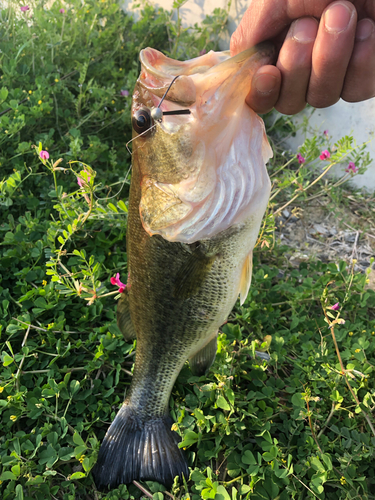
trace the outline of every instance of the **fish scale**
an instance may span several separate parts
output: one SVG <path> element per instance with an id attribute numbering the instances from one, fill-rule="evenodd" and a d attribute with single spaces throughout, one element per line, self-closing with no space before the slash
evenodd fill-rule
<path id="1" fill-rule="evenodd" d="M 217 331 L 226 320 L 239 294 L 243 303 L 251 280 L 251 253 L 256 241 L 262 217 L 268 201 L 270 185 L 264 162 L 271 155 L 267 145 L 262 120 L 244 105 L 245 93 L 236 105 L 228 78 L 242 71 L 245 78 L 260 65 L 270 61 L 274 50 L 267 44 L 223 62 L 223 55 L 203 57 L 205 65 L 209 60 L 213 66 L 200 73 L 197 59 L 191 65 L 198 71 L 196 77 L 183 66 L 186 75 L 183 85 L 191 90 L 196 85 L 196 104 L 190 105 L 191 115 L 164 118 L 143 134 L 133 136 L 133 168 L 130 191 L 127 242 L 129 280 L 118 307 L 118 324 L 128 340 L 135 330 L 137 343 L 133 378 L 125 400 L 103 440 L 93 473 L 97 488 L 113 487 L 136 480 L 154 480 L 171 487 L 175 476 L 188 478 L 189 473 L 184 453 L 178 446 L 178 435 L 171 429 L 173 422 L 169 414 L 169 400 L 174 383 L 185 362 L 189 358 L 193 373 L 201 375 L 208 370 L 215 357 Z M 253 148 L 245 153 L 253 156 L 248 161 L 241 159 L 242 168 L 250 169 L 247 176 L 232 176 L 230 171 L 219 173 L 226 168 L 225 158 L 219 158 L 219 164 L 210 164 L 210 136 L 215 137 L 214 126 L 224 136 L 220 126 L 211 121 L 205 122 L 199 106 L 205 72 L 211 73 L 216 69 L 215 60 L 218 68 L 213 80 L 219 89 L 212 97 L 220 105 L 220 84 L 230 97 L 234 110 L 242 113 L 242 123 L 254 123 L 258 128 L 253 141 L 245 139 L 242 143 Z M 141 54 L 142 74 L 134 92 L 132 113 L 135 117 L 141 108 L 155 99 L 150 88 L 153 83 L 151 62 L 157 65 L 159 82 L 163 67 L 177 69 L 181 63 L 169 60 L 152 48 Z M 230 208 L 224 206 L 225 218 L 219 200 L 209 199 L 210 193 L 218 192 L 222 201 L 227 187 L 231 193 L 238 192 L 241 199 L 233 201 L 229 193 Z M 152 196 L 144 187 L 168 182 L 165 196 Z M 210 223 L 207 228 L 201 224 L 196 230 L 199 237 L 194 240 L 194 213 L 198 213 Z M 216 229 L 215 219 L 225 220 L 232 207 L 242 212 L 229 214 L 228 220 L 237 222 Z M 247 188 L 249 200 L 245 197 L 243 185 L 235 183 L 242 179 L 255 181 Z M 173 202 L 183 206 L 197 202 L 198 209 L 175 210 Z M 176 79 L 173 97 L 175 107 L 181 93 Z M 227 157 L 236 159 L 232 144 L 228 144 Z M 162 110 L 170 110 L 167 94 Z M 241 137 L 245 135 L 231 131 L 228 137 Z M 215 180 L 221 187 L 204 185 Z M 198 145 L 204 141 L 204 156 Z M 225 151 L 225 145 L 221 139 L 221 151 Z M 184 186 L 190 189 L 184 198 Z M 250 206 L 243 207 L 242 197 Z M 183 236 L 186 226 L 190 236 Z M 209 75 L 206 83 L 211 91 Z M 204 138 L 200 125 L 207 134 Z M 166 82 L 172 78 L 168 72 Z M 187 226 L 190 216 L 193 222 Z"/>

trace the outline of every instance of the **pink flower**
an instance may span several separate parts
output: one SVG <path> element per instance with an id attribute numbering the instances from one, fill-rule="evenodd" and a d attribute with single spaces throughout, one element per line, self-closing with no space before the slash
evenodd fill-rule
<path id="1" fill-rule="evenodd" d="M 28 11 L 30 8 L 30 7 L 26 5 L 27 6 L 21 6 L 21 11 L 24 12 Z"/>
<path id="2" fill-rule="evenodd" d="M 329 134 L 329 131 L 328 130 L 324 130 L 323 133 L 327 138 Z"/>
<path id="3" fill-rule="evenodd" d="M 85 169 L 84 172 L 88 175 L 87 180 L 87 182 L 83 179 L 78 176 L 77 177 L 77 181 L 80 187 L 82 188 L 89 182 L 90 182 L 91 177 L 87 171 Z"/>
<path id="4" fill-rule="evenodd" d="M 111 279 L 110 280 L 112 285 L 117 285 L 119 288 L 119 293 L 122 293 L 126 288 L 126 284 L 123 284 L 120 280 L 120 275 L 118 272 L 115 277 L 111 277 Z"/>
<path id="5" fill-rule="evenodd" d="M 348 167 L 344 170 L 347 172 L 352 172 L 354 174 L 358 172 L 358 168 L 356 166 L 354 162 L 349 162 Z"/>
<path id="6" fill-rule="evenodd" d="M 64 12 L 66 11 L 62 8 L 58 11 L 62 14 L 66 13 Z"/>
<path id="7" fill-rule="evenodd" d="M 299 164 L 301 164 L 305 163 L 306 160 L 305 159 L 299 152 L 297 155 L 297 157 Z"/>
<path id="8" fill-rule="evenodd" d="M 327 150 L 323 150 L 325 151 L 322 151 L 319 157 L 321 160 L 325 160 L 330 158 L 330 152 Z"/>
<path id="9" fill-rule="evenodd" d="M 129 95 L 129 91 L 127 90 L 121 90 L 120 95 L 126 97 L 130 96 Z"/>
<path id="10" fill-rule="evenodd" d="M 49 153 L 47 151 L 41 150 L 43 151 L 40 151 L 39 155 L 42 160 L 48 160 L 49 158 Z"/>
<path id="11" fill-rule="evenodd" d="M 331 310 L 338 311 L 340 306 L 339 307 L 339 303 L 334 304 L 332 307 L 330 307 Z"/>
<path id="12" fill-rule="evenodd" d="M 206 49 L 202 49 L 199 53 L 200 57 L 201 56 L 207 53 L 207 50 Z"/>

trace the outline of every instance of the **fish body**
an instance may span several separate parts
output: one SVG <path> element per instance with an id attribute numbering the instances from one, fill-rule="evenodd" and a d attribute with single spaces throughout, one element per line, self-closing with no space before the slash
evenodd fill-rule
<path id="1" fill-rule="evenodd" d="M 118 323 L 126 338 L 138 337 L 133 379 L 125 400 L 103 441 L 93 473 L 98 488 L 112 487 L 135 480 L 154 480 L 171 487 L 175 476 L 188 478 L 188 467 L 182 450 L 178 448 L 178 435 L 171 429 L 173 422 L 168 412 L 170 395 L 176 378 L 188 358 L 194 374 L 205 374 L 215 358 L 217 330 L 226 320 L 239 294 L 245 300 L 251 281 L 252 253 L 269 196 L 270 183 L 265 164 L 272 152 L 265 135 L 263 121 L 244 103 L 252 73 L 273 59 L 273 48 L 266 43 L 231 58 L 227 53 L 211 53 L 186 62 L 175 61 L 152 49 L 143 50 L 140 56 L 142 69 L 133 94 L 133 165 L 129 204 L 127 247 L 129 267 L 128 285 L 118 304 Z M 189 109 L 190 113 L 182 115 L 166 114 L 159 120 L 153 120 L 150 111 L 159 106 L 163 113 Z"/>

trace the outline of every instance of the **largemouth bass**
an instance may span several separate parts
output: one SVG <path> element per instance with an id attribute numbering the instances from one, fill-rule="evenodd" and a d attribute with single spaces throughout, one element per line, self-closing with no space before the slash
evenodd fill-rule
<path id="1" fill-rule="evenodd" d="M 204 374 L 215 359 L 217 330 L 226 320 L 238 296 L 244 301 L 250 287 L 253 250 L 270 193 L 270 182 L 265 165 L 272 154 L 265 132 L 263 120 L 244 104 L 251 76 L 261 65 L 270 63 L 274 56 L 273 46 L 265 43 L 231 58 L 228 53 L 211 52 L 195 59 L 183 62 L 173 60 L 148 47 L 140 53 L 141 71 L 134 90 L 132 109 L 133 131 L 132 175 L 130 192 L 127 243 L 129 270 L 128 285 L 119 302 L 117 312 L 118 324 L 127 340 L 136 335 L 137 341 L 134 375 L 125 400 L 104 438 L 93 473 L 97 488 L 111 487 L 137 480 L 155 480 L 170 488 L 176 475 L 188 479 L 189 473 L 183 451 L 178 446 L 178 436 L 171 428 L 173 423 L 168 410 L 171 391 L 181 369 L 188 358 L 194 374 Z"/>

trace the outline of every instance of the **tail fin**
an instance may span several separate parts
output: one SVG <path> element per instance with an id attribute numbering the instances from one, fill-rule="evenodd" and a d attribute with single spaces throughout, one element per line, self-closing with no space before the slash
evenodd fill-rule
<path id="1" fill-rule="evenodd" d="M 182 450 L 178 447 L 179 437 L 171 428 L 173 422 L 170 416 L 157 417 L 144 420 L 139 418 L 129 406 L 124 405 L 119 411 L 107 432 L 101 446 L 97 462 L 92 471 L 95 483 L 99 490 L 107 487 L 114 488 L 121 484 L 128 484 L 135 480 L 150 480 L 159 482 L 170 488 L 176 476 L 188 478 L 189 474 L 187 464 Z"/>

